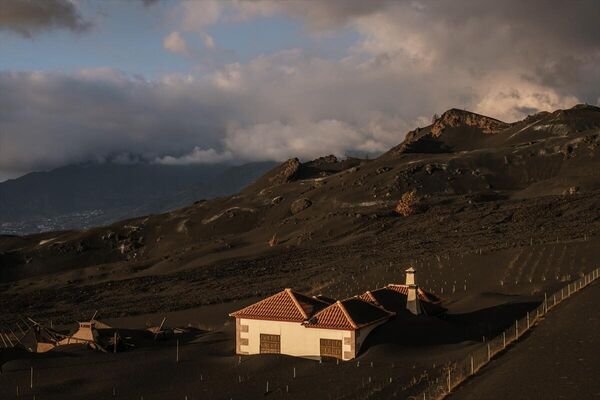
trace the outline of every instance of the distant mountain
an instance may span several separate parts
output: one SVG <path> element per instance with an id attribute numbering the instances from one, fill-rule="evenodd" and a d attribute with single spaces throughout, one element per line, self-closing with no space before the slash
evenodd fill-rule
<path id="1" fill-rule="evenodd" d="M 0 234 L 24 234 L 51 230 L 76 229 L 108 224 L 117 220 L 153 213 L 163 212 L 191 204 L 195 201 L 233 194 L 245 187 L 274 166 L 275 162 L 257 162 L 238 166 L 227 164 L 204 164 L 177 166 L 142 163 L 126 165 L 113 163 L 72 165 L 46 172 L 34 172 L 19 178 L 0 183 Z"/>

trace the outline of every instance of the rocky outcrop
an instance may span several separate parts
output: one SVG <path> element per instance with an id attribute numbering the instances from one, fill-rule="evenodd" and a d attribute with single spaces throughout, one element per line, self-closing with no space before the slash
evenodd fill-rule
<path id="1" fill-rule="evenodd" d="M 338 163 L 339 161 L 336 156 L 331 154 L 326 156 L 320 157 L 314 160 L 307 163 L 308 165 L 315 166 L 321 166 Z"/>
<path id="2" fill-rule="evenodd" d="M 434 121 L 432 125 L 424 128 L 418 128 L 407 133 L 404 141 L 399 145 L 391 149 L 389 153 L 393 154 L 402 153 L 446 153 L 452 151 L 452 147 L 447 144 L 443 139 L 443 132 L 448 128 L 470 127 L 479 129 L 485 134 L 493 134 L 501 131 L 511 126 L 510 124 L 503 122 L 499 120 L 463 110 L 455 109 L 450 109 Z"/>
<path id="3" fill-rule="evenodd" d="M 465 126 L 476 127 L 480 129 L 485 133 L 492 134 L 500 131 L 509 127 L 509 124 L 493 118 L 470 112 L 457 109 L 452 109 L 447 111 L 439 118 L 434 122 L 430 129 L 431 135 L 435 137 L 439 137 L 443 130 L 448 127 L 454 127 Z"/>
<path id="4" fill-rule="evenodd" d="M 104 233 L 101 237 L 102 240 L 108 243 L 111 248 L 115 249 L 129 260 L 137 258 L 138 254 L 142 251 L 145 244 L 145 239 L 139 226 L 131 226 L 127 225 L 118 232 L 108 231 Z"/>
<path id="5" fill-rule="evenodd" d="M 283 163 L 279 168 L 279 171 L 273 176 L 269 179 L 270 183 L 275 184 L 282 184 L 291 181 L 297 173 L 300 168 L 301 164 L 298 158 L 292 158 Z"/>

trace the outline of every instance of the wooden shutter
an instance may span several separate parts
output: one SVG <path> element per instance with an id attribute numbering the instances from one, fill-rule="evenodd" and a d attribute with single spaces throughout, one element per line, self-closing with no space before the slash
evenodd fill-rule
<path id="1" fill-rule="evenodd" d="M 260 334 L 260 354 L 280 354 L 280 335 L 264 334 Z"/>
<path id="2" fill-rule="evenodd" d="M 342 340 L 326 339 L 320 339 L 320 355 L 323 357 L 332 357 L 342 359 Z"/>

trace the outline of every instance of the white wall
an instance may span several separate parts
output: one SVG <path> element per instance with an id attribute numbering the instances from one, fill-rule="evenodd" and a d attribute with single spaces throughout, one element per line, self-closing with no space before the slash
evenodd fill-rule
<path id="1" fill-rule="evenodd" d="M 342 340 L 342 353 L 343 355 L 352 350 L 352 345 L 344 343 L 344 338 L 352 338 L 352 331 L 335 330 L 331 329 L 307 328 L 299 323 L 245 319 L 241 318 L 239 322 L 243 325 L 248 325 L 248 332 L 240 332 L 240 338 L 248 338 L 248 345 L 241 345 L 239 350 L 253 354 L 260 354 L 260 333 L 267 334 L 280 335 L 281 345 L 281 353 L 296 356 L 313 358 L 314 357 L 320 357 L 320 338 Z"/>

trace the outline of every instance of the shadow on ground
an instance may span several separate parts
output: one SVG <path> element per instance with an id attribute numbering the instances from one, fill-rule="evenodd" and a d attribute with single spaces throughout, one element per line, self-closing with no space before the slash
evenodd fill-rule
<path id="1" fill-rule="evenodd" d="M 450 344 L 471 341 L 481 341 L 483 337 L 490 338 L 496 336 L 512 325 L 514 321 L 521 318 L 541 304 L 541 301 L 523 301 L 506 303 L 465 313 L 450 313 L 439 316 L 416 316 L 406 313 L 400 314 L 385 324 L 373 331 L 366 340 L 362 347 L 361 352 L 365 352 L 370 348 L 380 345 L 391 344 L 417 346 Z"/>

